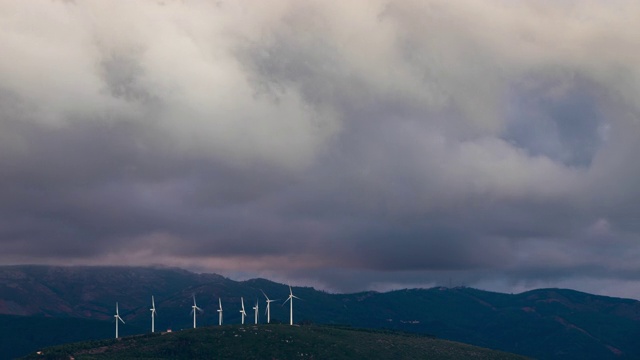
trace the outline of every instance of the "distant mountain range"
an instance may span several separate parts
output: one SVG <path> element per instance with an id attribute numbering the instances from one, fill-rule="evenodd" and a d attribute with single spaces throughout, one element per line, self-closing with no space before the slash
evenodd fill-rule
<path id="1" fill-rule="evenodd" d="M 369 328 L 384 328 L 419 333 L 543 359 L 639 359 L 640 352 L 640 302 L 633 300 L 599 296 L 563 289 L 541 289 L 513 295 L 490 292 L 464 287 L 399 290 L 384 293 L 368 292 L 349 294 L 331 294 L 306 287 L 293 287 L 294 294 L 302 299 L 294 301 L 294 319 L 296 323 L 339 324 Z M 114 333 L 113 315 L 116 301 L 120 303 L 120 314 L 127 323 L 119 327 L 122 335 L 150 332 L 150 315 L 151 295 L 155 296 L 157 312 L 156 330 L 192 328 L 191 307 L 193 294 L 204 313 L 198 316 L 198 326 L 218 325 L 218 297 L 222 299 L 225 324 L 240 324 L 240 297 L 244 297 L 248 315 L 247 321 L 253 321 L 252 306 L 259 300 L 261 322 L 266 321 L 263 291 L 271 298 L 280 300 L 271 304 L 272 322 L 288 322 L 288 306 L 280 306 L 290 291 L 287 286 L 263 279 L 256 279 L 238 282 L 213 274 L 198 274 L 175 268 L 9 266 L 0 268 L 0 314 L 7 314 L 0 319 L 0 353 L 20 356 L 41 347 L 66 342 L 113 337 Z"/>

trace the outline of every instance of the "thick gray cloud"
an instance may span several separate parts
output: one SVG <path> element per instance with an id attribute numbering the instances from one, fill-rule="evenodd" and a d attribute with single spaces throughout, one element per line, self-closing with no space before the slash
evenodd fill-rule
<path id="1" fill-rule="evenodd" d="M 0 263 L 165 264 L 241 277 L 266 276 L 340 291 L 448 284 L 515 291 L 538 286 L 561 286 L 638 297 L 640 238 L 640 166 L 635 158 L 640 149 L 640 84 L 637 3 L 623 0 L 604 2 L 502 1 L 352 1 L 337 5 L 321 1 L 278 1 L 158 2 L 154 1 L 0 2 Z"/>

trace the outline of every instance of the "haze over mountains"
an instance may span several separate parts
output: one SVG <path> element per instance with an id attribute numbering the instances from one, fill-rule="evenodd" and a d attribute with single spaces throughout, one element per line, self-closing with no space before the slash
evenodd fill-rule
<path id="1" fill-rule="evenodd" d="M 438 337 L 545 359 L 608 359 L 640 357 L 640 347 L 636 339 L 640 337 L 640 303 L 634 300 L 598 296 L 569 290 L 543 289 L 513 295 L 490 292 L 469 288 L 440 288 L 399 290 L 385 293 L 365 292 L 350 294 L 332 294 L 306 287 L 293 287 L 294 293 L 302 299 L 294 304 L 294 322 L 338 324 L 372 328 L 386 328 L 434 335 Z M 23 348 L 25 353 L 38 347 L 56 344 L 50 339 L 32 334 L 70 333 L 65 342 L 93 338 L 113 337 L 115 302 L 119 302 L 121 315 L 127 323 L 119 328 L 123 335 L 148 332 L 150 327 L 150 296 L 155 295 L 157 309 L 156 328 L 177 330 L 193 326 L 189 314 L 193 294 L 204 312 L 198 319 L 198 327 L 217 325 L 218 296 L 223 300 L 225 324 L 240 323 L 240 296 L 244 297 L 247 308 L 259 299 L 261 308 L 260 322 L 265 322 L 263 289 L 271 298 L 281 300 L 272 304 L 272 319 L 276 322 L 288 322 L 288 307 L 279 306 L 288 294 L 288 286 L 263 279 L 235 281 L 214 274 L 198 274 L 174 268 L 9 266 L 0 268 L 0 313 L 17 315 L 21 317 L 4 317 L 4 337 L 33 337 L 32 348 Z M 67 328 L 85 328 L 84 336 L 73 337 Z M 18 325 L 34 322 L 33 328 Z M 248 322 L 253 321 L 249 310 Z M 38 343 L 40 338 L 49 342 Z"/>
<path id="2" fill-rule="evenodd" d="M 169 265 L 203 271 L 280 279 L 343 292 L 443 284 L 452 275 L 462 284 L 512 293 L 539 287 L 570 287 L 590 292 L 640 298 L 640 223 L 640 162 L 640 73 L 639 2 L 635 0 L 552 1 L 548 0 L 356 0 L 335 2 L 318 0 L 121 1 L 87 0 L 83 1 L 0 1 L 0 242 L 0 264 Z"/>

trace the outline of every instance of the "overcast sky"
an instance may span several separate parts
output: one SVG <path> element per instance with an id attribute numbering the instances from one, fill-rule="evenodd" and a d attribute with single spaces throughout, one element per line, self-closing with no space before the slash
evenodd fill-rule
<path id="1" fill-rule="evenodd" d="M 167 265 L 218 273 L 238 279 L 260 276 L 335 291 L 461 285 L 515 292 L 538 287 L 565 287 L 603 294 L 640 298 L 640 26 L 638 1 L 471 0 L 229 1 L 121 1 L 0 1 L 0 263 Z"/>

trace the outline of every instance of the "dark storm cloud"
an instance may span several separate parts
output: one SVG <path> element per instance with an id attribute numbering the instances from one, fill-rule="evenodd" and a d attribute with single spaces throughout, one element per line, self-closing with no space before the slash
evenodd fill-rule
<path id="1" fill-rule="evenodd" d="M 505 290 L 576 281 L 591 290 L 607 280 L 630 287 L 640 274 L 637 264 L 640 203 L 638 153 L 640 79 L 636 64 L 640 59 L 632 14 L 637 5 L 631 2 L 599 3 L 432 1 L 356 1 L 342 4 L 284 1 L 269 2 L 167 3 L 144 2 L 22 3 L 0 5 L 0 46 L 4 51 L 0 63 L 0 257 L 3 263 L 170 264 L 198 270 L 289 279 L 338 290 L 443 285 L 479 285 Z"/>

